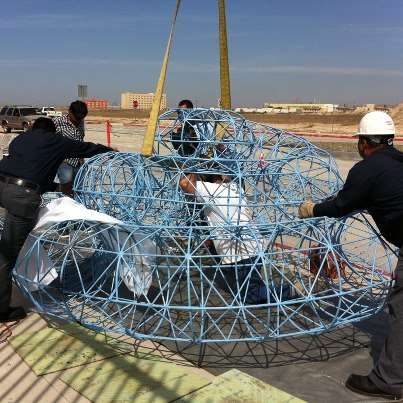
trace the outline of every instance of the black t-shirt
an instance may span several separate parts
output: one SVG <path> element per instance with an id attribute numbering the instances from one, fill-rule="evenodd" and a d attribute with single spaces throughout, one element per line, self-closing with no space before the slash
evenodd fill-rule
<path id="1" fill-rule="evenodd" d="M 400 248 L 403 244 L 403 153 L 391 146 L 385 146 L 353 166 L 348 175 L 344 186 L 335 199 L 321 203 L 316 204 L 314 208 L 314 216 L 341 217 L 357 210 L 367 210 L 373 218 L 381 233 L 388 241 Z"/>
<path id="2" fill-rule="evenodd" d="M 51 189 L 58 168 L 64 159 L 72 157 L 90 157 L 104 152 L 113 151 L 112 149 L 104 145 L 78 141 L 64 137 L 60 134 L 37 129 L 22 133 L 13 140 L 9 146 L 9 155 L 4 157 L 0 162 L 0 172 L 5 174 L 32 181 L 39 185 L 43 193 Z"/>
<path id="3" fill-rule="evenodd" d="M 171 142 L 173 146 L 180 156 L 187 156 L 192 154 L 196 151 L 198 144 L 198 138 L 194 128 L 191 123 L 185 122 L 183 126 L 179 127 L 176 131 L 171 131 Z"/>

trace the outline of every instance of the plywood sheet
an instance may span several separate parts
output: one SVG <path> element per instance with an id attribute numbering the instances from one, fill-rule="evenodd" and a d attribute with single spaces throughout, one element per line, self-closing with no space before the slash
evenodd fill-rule
<path id="1" fill-rule="evenodd" d="M 41 375 L 98 361 L 110 357 L 129 352 L 128 346 L 116 339 L 103 333 L 97 333 L 76 325 L 69 325 L 64 328 L 59 329 L 49 328 L 31 333 L 24 333 L 20 335 L 11 337 L 8 340 L 11 345 L 14 349 L 37 375 Z"/>
<path id="2" fill-rule="evenodd" d="M 174 363 L 163 360 L 137 358 L 130 355 L 124 355 L 106 360 L 94 365 L 82 368 L 74 374 L 63 375 L 60 379 L 91 401 L 104 403 L 113 402 L 143 402 L 166 403 L 177 399 L 209 384 L 210 380 L 204 378 Z"/>
<path id="3" fill-rule="evenodd" d="M 236 369 L 233 369 L 215 378 L 210 385 L 202 389 L 182 398 L 177 401 L 183 403 L 187 402 L 196 403 L 225 403 L 246 403 L 257 403 L 268 402 L 275 403 L 286 402 L 295 403 L 303 401 L 291 395 Z"/>

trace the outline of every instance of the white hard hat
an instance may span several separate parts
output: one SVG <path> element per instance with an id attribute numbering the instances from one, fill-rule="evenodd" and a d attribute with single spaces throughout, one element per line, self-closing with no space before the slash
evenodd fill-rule
<path id="1" fill-rule="evenodd" d="M 395 127 L 392 119 L 387 113 L 380 111 L 375 111 L 366 114 L 361 120 L 359 124 L 358 129 L 357 135 L 366 136 L 383 136 L 394 137 L 395 133 Z"/>

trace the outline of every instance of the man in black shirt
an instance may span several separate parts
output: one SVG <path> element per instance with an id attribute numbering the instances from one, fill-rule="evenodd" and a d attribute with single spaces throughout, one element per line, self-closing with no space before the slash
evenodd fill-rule
<path id="1" fill-rule="evenodd" d="M 171 132 L 171 143 L 180 156 L 188 156 L 194 154 L 197 148 L 199 140 L 191 121 L 185 121 L 184 124 L 177 128 L 177 130 Z M 193 105 L 192 101 L 186 99 L 179 102 L 178 109 L 193 109 Z M 181 110 L 178 111 L 179 118 L 182 122 L 182 117 Z"/>
<path id="2" fill-rule="evenodd" d="M 388 336 L 379 359 L 371 373 L 367 376 L 352 374 L 346 382 L 346 387 L 355 392 L 365 395 L 390 399 L 398 399 L 402 398 L 403 376 L 403 154 L 392 146 L 395 133 L 395 128 L 392 120 L 389 115 L 383 112 L 370 112 L 361 119 L 358 131 L 358 151 L 363 160 L 355 164 L 350 171 L 343 187 L 335 199 L 315 204 L 311 200 L 301 204 L 299 210 L 299 217 L 304 218 L 325 216 L 332 217 L 341 217 L 354 211 L 363 209 L 367 210 L 374 220 L 385 239 L 400 248 L 395 272 L 394 285 L 389 295 L 389 325 Z"/>
<path id="3" fill-rule="evenodd" d="M 53 188 L 53 180 L 60 165 L 64 159 L 74 157 L 81 158 L 88 157 L 115 150 L 103 145 L 73 140 L 56 133 L 56 128 L 51 119 L 43 117 L 36 120 L 31 130 L 26 132 L 22 133 L 11 142 L 9 148 L 9 155 L 0 161 L 0 206 L 5 209 L 5 214 L 3 230 L 0 241 L 0 322 L 16 321 L 23 318 L 27 315 L 22 307 L 10 307 L 12 287 L 12 271 L 19 253 L 30 231 L 34 228 L 42 199 L 41 195 Z"/>

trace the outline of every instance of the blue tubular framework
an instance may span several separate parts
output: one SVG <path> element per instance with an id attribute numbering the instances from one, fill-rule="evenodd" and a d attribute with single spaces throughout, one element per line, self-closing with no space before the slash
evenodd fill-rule
<path id="1" fill-rule="evenodd" d="M 39 310 L 55 317 L 78 322 L 89 328 L 113 331 L 141 339 L 172 340 L 198 343 L 244 341 L 263 342 L 270 339 L 325 332 L 337 326 L 367 318 L 382 310 L 391 284 L 392 273 L 396 258 L 394 250 L 375 232 L 364 211 L 341 219 L 317 218 L 302 220 L 296 218 L 299 204 L 309 196 L 318 201 L 333 196 L 344 185 L 335 161 L 330 154 L 296 135 L 262 124 L 251 122 L 231 111 L 196 109 L 166 111 L 159 119 L 154 155 L 145 158 L 135 153 L 111 153 L 93 157 L 80 169 L 75 182 L 75 198 L 87 207 L 117 217 L 123 224 L 102 224 L 85 220 L 69 221 L 32 234 L 33 246 L 27 251 L 14 275 L 21 287 Z M 214 171 L 225 174 L 242 194 L 232 205 L 238 208 L 246 201 L 251 214 L 249 223 L 234 219 L 221 223 L 206 223 L 205 217 L 210 204 L 198 201 L 183 192 L 178 182 L 189 172 L 203 178 Z M 46 272 L 32 276 L 32 263 L 41 247 L 47 251 L 51 260 L 52 282 L 46 281 Z M 260 293 L 266 301 L 250 302 L 247 297 L 257 281 L 265 287 Z M 237 247 L 221 255 L 210 246 L 230 240 Z M 247 270 L 239 263 L 246 257 L 241 253 L 251 241 L 256 248 L 248 256 Z M 234 262 L 230 271 L 221 261 L 229 255 Z"/>
<path id="2" fill-rule="evenodd" d="M 262 236 L 259 250 L 251 265 L 250 274 L 233 289 L 226 287 L 224 270 L 204 245 L 208 237 L 226 236 L 222 232 L 213 230 L 209 235 L 199 232 L 192 226 L 121 226 L 83 221 L 66 222 L 61 232 L 59 223 L 42 233 L 30 235 L 37 238 L 14 277 L 39 310 L 51 316 L 77 322 L 89 328 L 127 334 L 140 339 L 164 339 L 199 343 L 237 341 L 252 341 L 263 342 L 269 339 L 324 332 L 338 326 L 372 316 L 382 308 L 389 289 L 393 267 L 393 254 L 366 224 L 361 213 L 343 220 L 316 219 L 263 224 L 258 228 Z M 248 287 L 252 275 L 260 276 L 267 285 L 288 285 L 294 291 L 295 299 L 282 301 L 279 293 L 270 302 L 262 304 L 247 304 L 241 287 Z M 138 277 L 139 291 L 137 295 L 129 290 L 120 271 L 122 262 L 134 272 L 145 254 L 141 247 L 142 239 L 152 239 L 158 247 L 153 252 L 146 250 L 150 261 L 152 284 L 147 292 L 141 285 L 142 274 Z M 49 284 L 30 278 L 29 271 L 35 251 L 39 247 L 46 248 L 58 276 Z M 118 241 L 118 249 L 112 252 L 105 242 L 105 232 L 111 233 Z M 239 234 L 239 242 L 249 236 L 256 236 L 255 231 L 245 228 Z M 142 235 L 133 245 L 128 247 L 127 234 Z M 228 228 L 229 232 L 236 233 L 235 228 Z M 259 271 L 257 262 L 264 264 Z M 313 254 L 320 257 L 315 261 Z M 126 235 L 123 242 L 122 233 Z"/>

